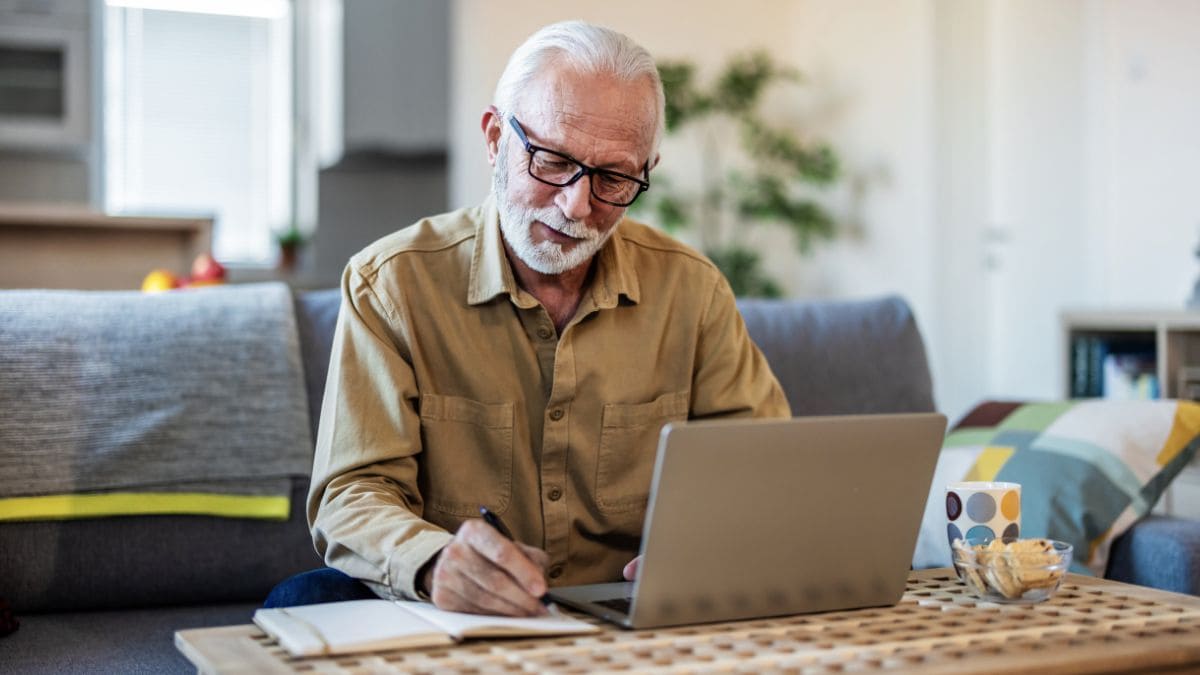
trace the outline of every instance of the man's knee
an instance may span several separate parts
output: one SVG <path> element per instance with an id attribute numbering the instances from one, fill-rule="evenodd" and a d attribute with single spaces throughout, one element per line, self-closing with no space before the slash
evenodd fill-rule
<path id="1" fill-rule="evenodd" d="M 275 586 L 265 600 L 263 606 L 268 608 L 293 606 L 375 598 L 375 594 L 360 581 L 332 568 L 321 568 L 301 573 L 287 579 Z"/>

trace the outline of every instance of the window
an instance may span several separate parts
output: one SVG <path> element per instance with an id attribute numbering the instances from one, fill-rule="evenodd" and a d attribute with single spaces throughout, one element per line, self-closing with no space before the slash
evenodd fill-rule
<path id="1" fill-rule="evenodd" d="M 270 263 L 275 253 L 271 235 L 295 223 L 293 122 L 292 9 L 287 0 L 105 0 L 104 197 L 106 209 L 119 213 L 201 213 L 215 216 L 213 255 L 225 262 L 256 264 Z"/>

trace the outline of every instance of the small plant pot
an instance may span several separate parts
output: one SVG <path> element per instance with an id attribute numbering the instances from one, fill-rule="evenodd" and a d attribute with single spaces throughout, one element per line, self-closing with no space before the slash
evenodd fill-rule
<path id="1" fill-rule="evenodd" d="M 277 268 L 282 271 L 289 273 L 295 271 L 298 263 L 300 250 L 298 246 L 281 246 L 279 250 L 280 254 L 278 259 Z"/>

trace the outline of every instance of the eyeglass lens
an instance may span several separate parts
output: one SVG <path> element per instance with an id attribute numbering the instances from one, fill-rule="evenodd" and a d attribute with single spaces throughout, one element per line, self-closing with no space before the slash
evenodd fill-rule
<path id="1" fill-rule="evenodd" d="M 546 150 L 536 149 L 531 153 L 530 172 L 535 178 L 557 186 L 563 186 L 573 182 L 580 175 L 584 173 L 584 169 L 579 163 Z M 597 197 L 605 201 L 619 203 L 632 201 L 639 192 L 640 186 L 638 182 L 600 170 L 592 170 L 590 174 L 591 191 Z"/>

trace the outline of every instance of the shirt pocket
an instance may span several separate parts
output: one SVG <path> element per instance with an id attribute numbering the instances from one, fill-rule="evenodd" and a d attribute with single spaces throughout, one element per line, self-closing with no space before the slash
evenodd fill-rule
<path id="1" fill-rule="evenodd" d="M 422 471 L 427 479 L 422 482 L 425 501 L 431 509 L 450 515 L 463 516 L 477 516 L 482 505 L 500 514 L 509 506 L 512 491 L 514 403 L 484 403 L 461 397 L 426 394 L 421 397 L 420 413 L 423 447 Z"/>
<path id="2" fill-rule="evenodd" d="M 650 402 L 635 404 L 607 404 L 603 407 L 596 479 L 596 500 L 598 509 L 605 513 L 623 513 L 644 510 L 648 497 L 660 431 L 667 422 L 688 419 L 689 395 L 687 391 L 666 393 Z"/>

